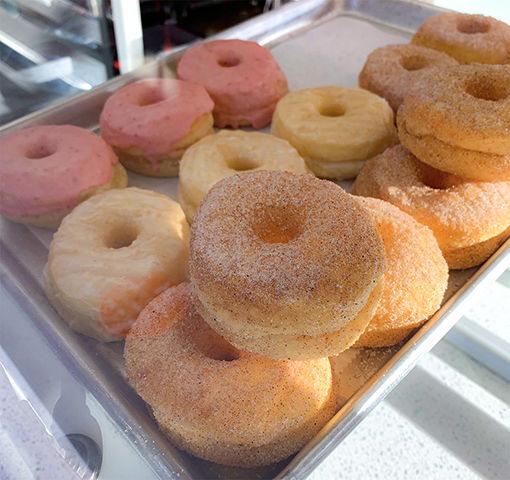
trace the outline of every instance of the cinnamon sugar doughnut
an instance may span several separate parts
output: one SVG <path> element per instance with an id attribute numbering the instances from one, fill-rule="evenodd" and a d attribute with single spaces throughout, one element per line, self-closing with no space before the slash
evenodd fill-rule
<path id="1" fill-rule="evenodd" d="M 456 59 L 461 64 L 475 63 L 498 64 L 510 64 L 510 26 L 503 22 L 491 17 L 478 14 L 471 14 L 451 12 L 445 12 L 436 14 L 426 19 L 418 29 L 411 40 L 412 44 L 430 48 L 444 52 Z"/>
<path id="2" fill-rule="evenodd" d="M 363 168 L 352 187 L 352 193 L 356 195 L 375 197 L 392 203 L 432 230 L 450 269 L 464 269 L 478 265 L 488 259 L 510 235 L 510 181 L 494 182 L 472 181 L 436 170 L 421 162 L 404 147 L 399 145 L 370 160 Z"/>
<path id="3" fill-rule="evenodd" d="M 51 244 L 47 263 L 44 270 L 45 290 L 50 301 L 61 316 L 74 330 L 102 341 L 114 341 L 123 339 L 143 307 L 166 288 L 180 283 L 188 278 L 188 244 L 189 228 L 180 206 L 165 195 L 132 187 L 95 196 L 78 206 L 64 219 Z"/>
<path id="4" fill-rule="evenodd" d="M 354 346 L 376 348 L 394 345 L 405 339 L 414 329 L 422 324 L 439 309 L 448 283 L 448 267 L 431 229 L 419 223 L 406 213 L 390 203 L 378 199 L 359 196 L 355 197 L 373 218 L 384 242 L 388 265 L 384 275 L 383 292 L 375 313 L 366 329 Z"/>
<path id="5" fill-rule="evenodd" d="M 126 371 L 132 384 L 141 397 L 150 404 L 155 417 L 163 431 L 177 447 L 204 459 L 231 466 L 250 467 L 266 465 L 282 460 L 299 450 L 324 426 L 335 413 L 338 396 L 337 382 L 333 382 L 332 366 L 328 358 L 304 361 L 273 361 L 240 351 L 228 343 L 202 320 L 190 301 L 187 285 L 183 284 L 168 290 L 155 299 L 144 309 L 127 337 L 124 351 Z"/>
<path id="6" fill-rule="evenodd" d="M 412 88 L 398 112 L 397 123 L 401 142 L 422 161 L 437 169 L 468 178 L 486 181 L 510 180 L 510 65 L 478 65 L 450 67 L 426 76 Z"/>
<path id="7" fill-rule="evenodd" d="M 296 173 L 310 173 L 304 161 L 298 153 L 287 141 L 265 133 L 223 130 L 216 134 L 206 137 L 188 149 L 181 160 L 178 191 L 178 199 L 190 224 L 196 209 L 211 187 L 220 180 L 227 177 L 243 171 L 272 170 L 284 170 Z"/>
<path id="8" fill-rule="evenodd" d="M 456 60 L 444 53 L 428 48 L 406 44 L 388 45 L 377 49 L 369 55 L 359 76 L 359 86 L 386 99 L 392 109 L 396 112 L 413 84 L 422 77 L 424 73 L 433 68 L 443 68 L 459 64 Z"/>
<path id="9" fill-rule="evenodd" d="M 191 229 L 190 244 L 190 272 L 194 304 L 206 321 L 236 347 L 272 359 L 304 359 L 336 354 L 346 349 L 359 337 L 371 318 L 382 289 L 381 282 L 386 263 L 382 241 L 372 219 L 343 189 L 329 181 L 322 181 L 310 175 L 299 175 L 282 171 L 261 171 L 230 176 L 214 185 L 196 211 Z"/>
<path id="10" fill-rule="evenodd" d="M 186 50 L 178 64 L 177 73 L 180 79 L 203 85 L 214 101 L 214 125 L 220 128 L 230 126 L 234 128 L 250 125 L 258 129 L 270 124 L 277 101 L 289 92 L 286 78 L 270 51 L 255 42 L 235 39 L 200 42 Z"/>
<path id="11" fill-rule="evenodd" d="M 271 127 L 271 133 L 288 141 L 303 157 L 311 171 L 319 177 L 342 180 L 355 178 L 364 161 L 381 152 L 386 148 L 398 143 L 393 111 L 386 101 L 377 95 L 362 89 L 336 86 L 302 89 L 288 94 L 277 104 Z"/>
<path id="12" fill-rule="evenodd" d="M 100 117 L 100 128 L 103 139 L 113 147 L 123 165 L 128 169 L 144 175 L 159 177 L 178 176 L 179 161 L 186 149 L 201 138 L 214 132 L 212 112 L 214 105 L 212 100 L 202 86 L 178 80 L 158 78 L 142 80 L 122 87 L 107 100 Z"/>
<path id="13" fill-rule="evenodd" d="M 17 223 L 49 228 L 57 228 L 65 216 L 77 205 L 92 196 L 114 188 L 123 188 L 127 186 L 128 180 L 127 174 L 110 146 L 90 130 L 70 125 L 46 125 L 32 127 L 16 131 L 3 136 L 0 141 L 0 209 L 1 215 Z"/>

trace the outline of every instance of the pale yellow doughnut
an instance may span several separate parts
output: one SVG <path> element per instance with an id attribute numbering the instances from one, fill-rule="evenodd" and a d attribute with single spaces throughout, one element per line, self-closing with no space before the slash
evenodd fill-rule
<path id="1" fill-rule="evenodd" d="M 364 161 L 380 153 L 386 148 L 398 144 L 397 130 L 394 124 L 394 113 L 385 99 L 360 88 L 350 88 L 338 86 L 326 86 L 295 91 L 287 95 L 278 103 L 273 118 L 271 133 L 287 140 L 296 148 L 314 174 L 320 177 L 340 180 L 355 178 L 362 166 Z"/>
<path id="2" fill-rule="evenodd" d="M 157 295 L 167 288 L 185 281 L 188 277 L 188 250 L 189 228 L 181 208 L 178 203 L 163 195 L 147 190 L 128 188 L 110 191 L 93 197 L 79 205 L 64 219 L 51 244 L 47 264 L 44 270 L 45 288 L 48 298 L 61 316 L 74 330 L 102 341 L 114 341 L 124 338 L 141 309 Z"/>
<path id="3" fill-rule="evenodd" d="M 194 213 L 199 204 L 213 185 L 223 179 L 243 171 L 272 170 L 284 170 L 299 174 L 310 173 L 303 159 L 298 153 L 287 141 L 266 133 L 223 130 L 216 134 L 204 138 L 188 149 L 181 160 L 178 193 L 178 199 L 190 224 Z"/>

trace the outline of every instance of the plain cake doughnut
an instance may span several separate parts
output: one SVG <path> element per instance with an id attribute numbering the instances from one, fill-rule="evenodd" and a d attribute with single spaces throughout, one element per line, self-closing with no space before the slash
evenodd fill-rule
<path id="1" fill-rule="evenodd" d="M 334 86 L 327 86 L 294 91 L 283 98 L 276 107 L 271 128 L 271 133 L 288 141 L 302 156 L 313 173 L 320 177 L 340 180 L 355 178 L 364 161 L 398 142 L 392 109 L 384 99 L 363 89 Z"/>
<path id="2" fill-rule="evenodd" d="M 196 209 L 211 187 L 220 180 L 227 177 L 243 171 L 272 170 L 284 170 L 296 173 L 310 173 L 303 159 L 287 141 L 265 133 L 223 130 L 218 133 L 204 138 L 188 149 L 181 160 L 178 190 L 178 199 L 190 224 Z"/>
<path id="3" fill-rule="evenodd" d="M 510 180 L 510 65 L 482 65 L 478 64 L 452 67 L 427 75 L 413 86 L 397 114 L 398 131 L 401 142 L 422 161 L 437 169 L 468 178 L 485 181 Z"/>
<path id="4" fill-rule="evenodd" d="M 230 176 L 213 186 L 195 213 L 190 236 L 190 274 L 194 304 L 206 321 L 236 347 L 272 359 L 304 359 L 336 354 L 346 349 L 359 337 L 371 318 L 382 289 L 381 284 L 386 262 L 382 241 L 373 221 L 363 208 L 342 189 L 332 182 L 317 179 L 311 175 L 299 175 L 282 171 L 261 171 Z"/>
<path id="5" fill-rule="evenodd" d="M 177 176 L 179 169 L 179 161 L 186 149 L 201 138 L 214 132 L 212 112 L 214 105 L 212 100 L 202 86 L 178 80 L 161 78 L 142 80 L 126 85 L 113 94 L 106 102 L 100 117 L 100 127 L 102 138 L 113 147 L 123 165 L 128 169 L 144 175 L 160 177 Z"/>
<path id="6" fill-rule="evenodd" d="M 51 244 L 47 263 L 44 271 L 45 289 L 49 299 L 59 314 L 74 330 L 102 341 L 115 341 L 123 338 L 144 306 L 165 289 L 188 279 L 188 248 L 189 228 L 180 205 L 166 196 L 150 191 L 131 187 L 95 196 L 80 205 L 64 219 Z"/>
<path id="7" fill-rule="evenodd" d="M 144 309 L 127 337 L 124 351 L 126 371 L 135 389 L 150 406 L 162 430 L 177 447 L 199 457 L 215 462 L 233 466 L 252 467 L 270 464 L 286 458 L 300 449 L 324 426 L 335 413 L 338 399 L 338 385 L 333 380 L 332 366 L 328 358 L 304 361 L 271 361 L 239 350 L 229 344 L 203 321 L 191 303 L 186 283 L 161 294 Z"/>
<path id="8" fill-rule="evenodd" d="M 203 41 L 194 45 L 185 51 L 177 67 L 177 74 L 180 79 L 203 85 L 214 101 L 214 123 L 216 127 L 223 128 L 227 126 L 234 128 L 251 125 L 258 130 L 270 123 L 276 103 L 289 92 L 286 78 L 270 51 L 255 42 L 236 39 Z"/>
<path id="9" fill-rule="evenodd" d="M 0 140 L 0 209 L 2 216 L 18 223 L 50 228 L 57 228 L 64 217 L 77 205 L 91 196 L 115 188 L 127 187 L 128 179 L 126 173 L 110 146 L 90 130 L 70 125 L 46 125 L 32 127 L 4 135 Z"/>
<path id="10" fill-rule="evenodd" d="M 491 256 L 510 234 L 510 182 L 485 182 L 469 180 L 436 170 L 421 162 L 404 147 L 399 145 L 370 160 L 361 171 L 352 187 L 352 194 L 378 198 L 392 203 L 432 230 L 450 269 L 463 269 L 479 265 Z"/>
<path id="11" fill-rule="evenodd" d="M 428 48 L 407 44 L 386 45 L 377 49 L 369 55 L 359 76 L 359 86 L 384 98 L 396 113 L 399 107 L 413 84 L 422 77 L 424 73 L 433 68 L 443 68 L 459 64 L 456 60 L 444 53 Z"/>
<path id="12" fill-rule="evenodd" d="M 471 14 L 452 12 L 445 12 L 431 16 L 422 23 L 412 38 L 411 43 L 445 52 L 463 64 L 473 63 L 510 64 L 510 26 L 503 22 L 491 17 L 478 14 Z"/>
<path id="13" fill-rule="evenodd" d="M 448 284 L 448 266 L 431 229 L 419 223 L 412 217 L 392 204 L 378 199 L 359 196 L 355 197 L 374 219 L 384 243 L 388 265 L 384 275 L 383 292 L 375 313 L 368 326 L 354 346 L 376 348 L 394 345 L 400 342 L 438 310 Z"/>

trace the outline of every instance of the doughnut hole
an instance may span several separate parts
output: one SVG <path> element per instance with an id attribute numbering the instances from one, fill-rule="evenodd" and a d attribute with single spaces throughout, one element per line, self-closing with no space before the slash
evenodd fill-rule
<path id="1" fill-rule="evenodd" d="M 129 247 L 138 237 L 140 230 L 137 226 L 127 222 L 120 222 L 112 226 L 103 237 L 104 244 L 107 248 L 114 249 L 119 249 Z"/>
<path id="2" fill-rule="evenodd" d="M 57 142 L 45 140 L 40 142 L 34 143 L 28 146 L 28 147 L 25 151 L 25 157 L 29 159 L 41 159 L 46 158 L 52 155 L 57 152 Z"/>
<path id="3" fill-rule="evenodd" d="M 468 81 L 466 85 L 466 92 L 475 98 L 490 101 L 499 101 L 508 98 L 510 94 L 510 81 L 502 82 L 497 82 L 489 77 L 485 76 L 479 76 L 473 75 Z"/>
<path id="4" fill-rule="evenodd" d="M 239 359 L 240 355 L 240 351 L 228 342 L 211 328 L 204 322 L 203 327 L 189 333 L 189 341 L 193 342 L 193 346 L 202 354 L 209 359 L 220 361 L 233 361 Z"/>
<path id="5" fill-rule="evenodd" d="M 481 16 L 479 17 L 463 16 L 458 19 L 457 24 L 457 29 L 460 33 L 467 34 L 487 33 L 489 31 L 490 27 L 489 21 L 485 18 Z"/>
<path id="6" fill-rule="evenodd" d="M 302 226 L 298 215 L 289 214 L 286 210 L 273 212 L 268 209 L 257 217 L 252 226 L 253 233 L 258 239 L 267 244 L 286 244 L 299 237 L 302 232 Z"/>
<path id="7" fill-rule="evenodd" d="M 229 68 L 231 68 L 237 66 L 241 63 L 241 59 L 239 56 L 232 52 L 227 52 L 229 53 L 224 53 L 218 60 L 217 62 L 220 67 Z"/>
<path id="8" fill-rule="evenodd" d="M 443 190 L 457 186 L 462 183 L 462 179 L 452 174 L 440 171 L 426 164 L 421 164 L 419 168 L 419 174 L 418 178 L 423 184 L 430 188 L 438 190 Z"/>
<path id="9" fill-rule="evenodd" d="M 321 116 L 330 117 L 334 118 L 343 116 L 346 112 L 345 107 L 339 103 L 323 103 L 319 108 L 319 113 Z"/>
<path id="10" fill-rule="evenodd" d="M 145 90 L 140 96 L 134 98 L 134 105 L 141 107 L 150 106 L 161 102 L 165 100 L 169 96 L 169 92 L 165 92 L 163 89 L 155 88 Z"/>
<path id="11" fill-rule="evenodd" d="M 239 172 L 253 170 L 261 166 L 260 162 L 251 156 L 252 155 L 239 153 L 240 154 L 233 154 L 226 157 L 226 161 L 228 168 L 232 169 Z"/>
<path id="12" fill-rule="evenodd" d="M 429 66 L 430 64 L 429 60 L 422 56 L 416 55 L 408 56 L 402 58 L 400 63 L 405 70 L 409 71 L 413 71 L 420 70 Z"/>

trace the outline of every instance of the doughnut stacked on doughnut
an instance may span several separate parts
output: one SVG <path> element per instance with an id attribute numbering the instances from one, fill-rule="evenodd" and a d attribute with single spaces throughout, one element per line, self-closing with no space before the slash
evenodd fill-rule
<path id="1" fill-rule="evenodd" d="M 0 215 L 18 223 L 49 228 L 57 228 L 65 216 L 77 205 L 92 196 L 111 189 L 127 187 L 128 175 L 111 148 L 106 142 L 89 130 L 71 125 L 45 125 L 19 130 L 2 137 L 0 143 Z"/>
<path id="2" fill-rule="evenodd" d="M 499 64 L 510 64 L 510 25 L 490 17 L 482 15 L 451 12 L 444 12 L 432 16 L 425 20 L 418 29 L 411 40 L 412 44 L 430 48 L 444 52 L 456 59 L 460 64 L 476 63 Z"/>
<path id="3" fill-rule="evenodd" d="M 510 180 L 510 65 L 488 65 L 475 64 L 450 67 L 427 75 L 412 88 L 398 112 L 397 119 L 398 132 L 401 143 L 422 161 L 437 169 L 470 179 L 484 181 Z"/>
<path id="4" fill-rule="evenodd" d="M 74 330 L 102 341 L 122 340 L 144 306 L 156 296 L 169 287 L 188 280 L 188 244 L 189 228 L 179 204 L 165 196 L 152 191 L 132 188 L 114 190 L 93 197 L 79 205 L 64 219 L 51 244 L 47 263 L 44 270 L 45 290 L 50 301 L 61 316 Z"/>
<path id="5" fill-rule="evenodd" d="M 304 174 L 309 172 L 303 159 L 293 147 L 286 141 L 272 135 L 256 132 L 232 131 L 223 130 L 216 134 L 206 137 L 188 149 L 181 160 L 178 191 L 178 200 L 182 207 L 190 224 L 195 211 L 201 201 L 213 185 L 222 179 L 243 171 L 272 170 L 284 170 Z"/>
<path id="6" fill-rule="evenodd" d="M 369 55 L 359 76 L 359 86 L 376 94 L 386 99 L 389 104 L 396 113 L 413 84 L 423 77 L 424 73 L 433 68 L 443 68 L 459 64 L 456 60 L 443 52 L 415 45 L 399 44 L 385 46 L 377 49 Z"/>
<path id="7" fill-rule="evenodd" d="M 144 175 L 159 177 L 178 176 L 179 161 L 186 149 L 204 136 L 214 133 L 212 112 L 214 104 L 205 89 L 200 85 L 173 79 L 158 78 L 142 80 L 125 86 L 116 91 L 106 102 L 100 117 L 100 127 L 102 138 L 113 147 L 123 165 L 128 169 Z"/>
<path id="8" fill-rule="evenodd" d="M 310 175 L 299 175 L 282 171 L 260 171 L 230 176 L 213 186 L 195 213 L 190 236 L 190 273 L 193 301 L 198 311 L 211 327 L 238 348 L 272 359 L 306 359 L 338 354 L 354 343 L 370 321 L 381 294 L 386 260 L 381 237 L 368 213 L 340 187 L 331 182 L 320 180 Z"/>
<path id="9" fill-rule="evenodd" d="M 271 121 L 276 104 L 288 91 L 287 80 L 270 50 L 252 41 L 231 39 L 229 40 L 217 40 L 198 43 L 185 51 L 177 69 L 178 78 L 204 86 L 214 101 L 214 125 L 220 128 L 228 126 L 235 128 L 250 125 L 258 129 L 268 125 Z"/>
<path id="10" fill-rule="evenodd" d="M 285 96 L 277 105 L 271 126 L 271 133 L 288 141 L 298 151 L 314 174 L 322 178 L 345 180 L 355 178 L 364 161 L 380 153 L 386 148 L 399 142 L 394 124 L 394 114 L 387 102 L 377 95 L 362 89 L 337 86 L 326 86 L 295 91 Z"/>
<path id="11" fill-rule="evenodd" d="M 450 269 L 463 269 L 478 265 L 491 256 L 510 234 L 510 181 L 492 182 L 474 181 L 437 170 L 420 161 L 402 145 L 397 145 L 367 162 L 354 183 L 351 190 L 353 194 L 378 198 L 393 204 L 433 231 Z"/>
<path id="12" fill-rule="evenodd" d="M 154 300 L 144 309 L 126 338 L 125 353 L 126 372 L 135 389 L 150 406 L 161 428 L 176 446 L 201 458 L 230 466 L 253 467 L 271 464 L 288 457 L 304 446 L 330 419 L 336 411 L 339 394 L 339 383 L 334 381 L 332 367 L 329 358 L 301 361 L 273 361 L 236 349 L 215 332 L 200 316 L 190 300 L 187 283 L 169 289 Z"/>

